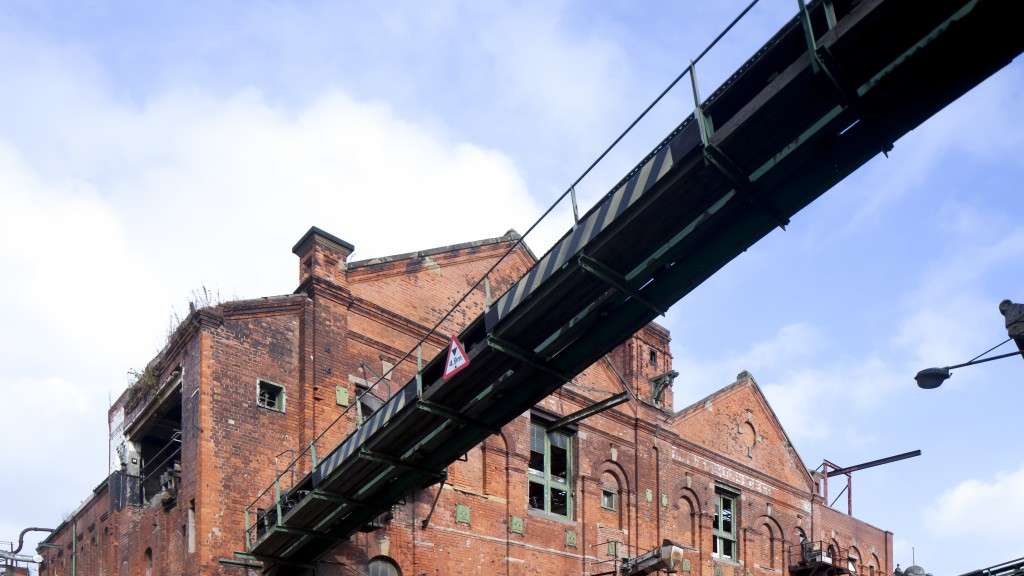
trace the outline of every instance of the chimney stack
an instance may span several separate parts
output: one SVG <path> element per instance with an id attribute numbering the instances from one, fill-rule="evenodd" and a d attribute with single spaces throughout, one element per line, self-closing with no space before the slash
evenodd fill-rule
<path id="1" fill-rule="evenodd" d="M 346 286 L 346 264 L 348 256 L 355 250 L 353 245 L 314 226 L 312 226 L 293 247 L 293 253 L 299 257 L 300 265 L 300 286 L 304 285 L 313 280 L 325 281 L 338 286 Z"/>

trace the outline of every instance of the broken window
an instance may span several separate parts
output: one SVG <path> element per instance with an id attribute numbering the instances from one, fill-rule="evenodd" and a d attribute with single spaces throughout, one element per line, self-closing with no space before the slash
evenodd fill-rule
<path id="1" fill-rule="evenodd" d="M 713 526 L 713 555 L 720 558 L 737 559 L 738 555 L 737 545 L 736 506 L 739 496 L 735 493 L 719 487 L 716 491 L 715 515 Z"/>
<path id="2" fill-rule="evenodd" d="M 285 391 L 283 386 L 264 380 L 258 380 L 258 393 L 257 404 L 261 407 L 281 412 L 285 412 Z"/>
<path id="3" fill-rule="evenodd" d="M 567 433 L 550 431 L 539 422 L 531 422 L 531 449 L 529 465 L 529 478 L 528 503 L 530 508 L 565 517 L 571 517 L 572 504 L 571 477 L 571 438 Z"/>
<path id="4" fill-rule="evenodd" d="M 363 422 L 386 403 L 380 396 L 375 393 L 381 388 L 375 388 L 371 389 L 365 382 L 356 384 L 356 391 L 358 402 L 359 416 Z"/>
<path id="5" fill-rule="evenodd" d="M 128 504 L 136 506 L 147 504 L 162 504 L 166 509 L 175 506 L 181 472 L 182 416 L 182 380 L 180 368 L 173 372 L 141 412 L 140 416 L 126 428 L 126 440 L 119 450 L 125 482 L 124 488 Z"/>

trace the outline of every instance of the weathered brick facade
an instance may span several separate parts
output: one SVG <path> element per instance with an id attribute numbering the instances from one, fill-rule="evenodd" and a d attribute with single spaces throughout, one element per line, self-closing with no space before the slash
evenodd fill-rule
<path id="1" fill-rule="evenodd" d="M 669 539 L 685 547 L 690 573 L 711 576 L 787 574 L 787 551 L 800 534 L 856 551 L 863 574 L 892 572 L 892 534 L 825 507 L 812 479 L 752 377 L 743 372 L 734 383 L 680 412 L 673 412 L 671 385 L 654 401 L 656 377 L 672 378 L 668 331 L 652 323 L 529 412 L 517 418 L 452 465 L 428 525 L 422 527 L 440 488 L 436 485 L 410 494 L 381 529 L 358 533 L 319 562 L 316 574 L 366 574 L 370 560 L 386 558 L 405 575 L 427 576 L 457 574 L 562 575 L 593 574 L 611 570 L 616 549 L 620 555 L 641 553 Z M 310 470 L 307 446 L 328 426 L 315 448 L 323 455 L 356 426 L 356 410 L 346 410 L 366 383 L 372 383 L 394 365 L 390 378 L 374 390 L 396 389 L 415 375 L 415 356 L 400 361 L 433 324 L 516 240 L 514 232 L 494 239 L 385 258 L 348 262 L 353 246 L 314 228 L 293 248 L 299 259 L 300 284 L 295 294 L 221 304 L 193 311 L 147 370 L 148 378 L 122 396 L 111 410 L 111 423 L 139 453 L 124 452 L 125 469 L 100 485 L 89 499 L 40 547 L 45 575 L 237 575 L 249 569 L 226 562 L 245 549 L 243 510 L 283 471 L 287 485 Z M 567 414 L 625 389 L 632 400 L 580 422 L 570 435 L 569 510 L 565 517 L 531 508 L 528 503 L 532 422 Z M 717 490 L 735 496 L 734 560 L 712 555 Z M 484 309 L 486 296 L 481 288 L 425 344 L 428 359 L 448 344 L 446 339 Z M 492 273 L 490 291 L 498 296 L 536 261 L 521 245 Z M 258 382 L 283 390 L 272 409 L 258 404 Z M 144 501 L 132 489 L 147 485 Z"/>

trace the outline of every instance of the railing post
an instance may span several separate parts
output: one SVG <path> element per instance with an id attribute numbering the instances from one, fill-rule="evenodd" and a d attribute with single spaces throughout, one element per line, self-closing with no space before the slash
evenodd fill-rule
<path id="1" fill-rule="evenodd" d="M 317 468 L 318 464 L 318 460 L 316 446 L 315 441 L 310 443 L 310 451 L 311 455 L 312 467 L 311 472 Z"/>
<path id="2" fill-rule="evenodd" d="M 709 120 L 703 112 L 695 70 L 695 63 L 691 60 L 689 71 L 694 102 L 694 115 L 697 121 L 702 143 L 706 148 L 709 144 L 712 129 L 709 125 Z"/>
<path id="3" fill-rule="evenodd" d="M 835 8 L 832 0 L 823 0 L 823 7 L 825 12 L 827 25 L 830 30 L 836 27 L 837 22 L 837 18 L 835 12 Z"/>
<path id="4" fill-rule="evenodd" d="M 570 187 L 570 193 L 573 212 L 574 220 L 574 227 L 579 224 L 579 219 L 575 186 Z"/>
<path id="5" fill-rule="evenodd" d="M 422 351 L 422 347 L 420 344 L 417 348 L 417 370 L 416 374 L 417 392 L 417 397 L 422 397 L 422 370 L 423 364 Z"/>
<path id="6" fill-rule="evenodd" d="M 281 497 L 280 479 L 278 476 L 275 480 L 275 497 L 276 519 L 275 524 L 280 525 L 282 520 Z"/>
<path id="7" fill-rule="evenodd" d="M 812 22 L 804 0 L 798 0 L 798 4 L 800 11 L 799 15 L 804 32 L 809 56 L 811 63 L 812 71 L 816 74 L 819 70 L 819 63 L 817 53 L 816 41 L 813 30 Z"/>
<path id="8" fill-rule="evenodd" d="M 492 298 L 489 280 L 489 276 L 485 276 L 483 282 L 484 286 L 485 298 L 485 311 L 489 310 L 492 304 Z"/>
<path id="9" fill-rule="evenodd" d="M 246 552 L 252 549 L 250 537 L 250 516 L 248 507 L 244 509 L 244 524 L 245 526 L 244 539 L 246 547 Z"/>

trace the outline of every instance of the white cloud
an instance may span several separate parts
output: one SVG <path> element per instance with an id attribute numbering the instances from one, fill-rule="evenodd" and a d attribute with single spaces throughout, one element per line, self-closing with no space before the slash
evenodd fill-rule
<path id="1" fill-rule="evenodd" d="M 867 165 L 861 174 L 851 179 L 851 183 L 844 185 L 844 191 L 856 198 L 857 209 L 849 223 L 855 226 L 863 223 L 910 191 L 925 185 L 945 160 L 954 158 L 959 164 L 994 162 L 1003 159 L 1013 161 L 1013 153 L 1024 140 L 1024 134 L 1018 130 L 1007 130 L 1006 125 L 1019 125 L 1021 118 L 1022 76 L 1020 67 L 1009 66 L 966 94 L 897 142 L 887 158 L 879 157 Z"/>
<path id="2" fill-rule="evenodd" d="M 50 523 L 73 507 L 106 473 L 106 411 L 108 394 L 117 395 L 126 383 L 126 370 L 143 366 L 162 345 L 172 308 L 182 309 L 191 290 L 205 284 L 227 297 L 288 293 L 297 283 L 297 263 L 289 248 L 310 225 L 317 225 L 356 244 L 358 258 L 500 235 L 513 225 L 521 229 L 539 213 L 518 167 L 501 151 L 458 140 L 394 112 L 385 103 L 357 101 L 339 89 L 317 95 L 296 109 L 273 105 L 256 90 L 243 90 L 224 98 L 195 91 L 169 91 L 137 104 L 118 101 L 91 77 L 77 75 L 73 66 L 39 71 L 34 89 L 46 94 L 82 92 L 88 99 L 64 98 L 45 122 L 46 134 L 0 134 L 0 298 L 4 300 L 0 349 L 0 385 L 15 406 L 4 425 L 27 433 L 22 442 L 3 442 L 0 458 L 21 463 L 19 475 L 0 478 L 0 494 L 60 494 L 38 505 L 8 511 L 23 524 Z M 80 87 L 49 90 L 44 80 L 48 77 Z M 75 474 L 53 474 L 54 458 L 59 455 L 59 467 Z M 47 114 L 31 108 L 25 114 Z"/>
<path id="3" fill-rule="evenodd" d="M 680 373 L 676 397 L 680 407 L 728 383 L 742 369 L 754 374 L 788 433 L 796 439 L 822 440 L 839 435 L 850 444 L 865 444 L 875 439 L 858 426 L 859 418 L 901 390 L 913 390 L 912 375 L 922 368 L 965 361 L 1006 337 L 997 308 L 1000 298 L 990 295 L 981 281 L 1003 267 L 1012 266 L 1024 256 L 1024 228 L 1015 228 L 995 238 L 959 244 L 949 252 L 936 254 L 935 265 L 920 276 L 920 283 L 896 298 L 903 302 L 902 313 L 889 324 L 877 327 L 881 338 L 857 355 L 846 352 L 841 336 L 806 321 L 782 326 L 773 336 L 751 343 L 746 350 L 732 351 L 716 358 L 698 358 L 684 350 L 675 352 L 674 366 Z M 945 388 L 953 390 L 969 389 L 985 372 L 957 371 Z M 816 406 L 843 411 L 847 419 L 821 418 Z"/>
<path id="4" fill-rule="evenodd" d="M 1000 473 L 989 479 L 967 479 L 940 494 L 924 513 L 925 524 L 933 535 L 946 539 L 956 539 L 959 543 L 976 539 L 994 543 L 1018 545 L 1024 541 L 1024 528 L 1019 521 L 1024 514 L 1024 464 L 1017 469 L 1006 473 Z M 1007 556 L 1019 553 L 1019 549 L 1006 546 Z"/>
<path id="5" fill-rule="evenodd" d="M 876 405 L 888 391 L 899 384 L 891 366 L 876 356 L 853 360 L 836 353 L 836 344 L 823 330 L 809 323 L 796 323 L 781 327 L 778 332 L 767 339 L 753 343 L 748 350 L 726 356 L 711 362 L 701 362 L 688 355 L 676 355 L 673 366 L 680 372 L 681 390 L 680 399 L 684 404 L 720 387 L 731 381 L 731 377 L 741 370 L 748 370 L 754 375 L 788 433 L 795 438 L 825 439 L 836 430 L 835 420 L 821 418 L 820 410 L 825 408 L 847 410 L 869 408 Z"/>

